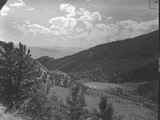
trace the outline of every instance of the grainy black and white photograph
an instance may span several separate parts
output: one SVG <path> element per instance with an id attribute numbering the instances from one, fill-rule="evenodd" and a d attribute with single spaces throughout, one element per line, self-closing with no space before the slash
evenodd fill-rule
<path id="1" fill-rule="evenodd" d="M 158 120 L 160 110 L 159 103 L 160 57 L 159 34 L 159 0 L 0 0 L 0 120 Z"/>

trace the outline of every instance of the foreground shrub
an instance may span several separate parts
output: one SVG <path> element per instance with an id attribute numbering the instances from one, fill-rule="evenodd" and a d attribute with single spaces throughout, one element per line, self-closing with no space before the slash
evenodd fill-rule
<path id="1" fill-rule="evenodd" d="M 37 72 L 35 69 L 35 61 L 31 59 L 30 49 L 29 51 L 26 47 L 20 43 L 18 47 L 14 47 L 13 43 L 8 43 L 4 45 L 2 49 L 0 49 L 0 56 L 1 54 L 0 61 L 0 89 L 0 97 L 3 103 L 7 108 L 7 111 L 13 108 L 14 107 L 18 108 L 23 101 L 28 98 L 29 92 L 31 91 L 33 84 L 34 86 L 34 81 L 36 77 Z"/>
<path id="2" fill-rule="evenodd" d="M 40 90 L 35 91 L 37 92 L 33 94 L 29 99 L 25 101 L 23 105 L 22 105 L 20 109 L 21 113 L 22 113 L 30 117 L 34 120 L 52 120 L 54 117 L 55 111 L 52 110 L 54 110 L 54 106 L 53 102 L 50 102 L 52 101 L 48 99 L 47 95 L 43 91 L 39 89 Z M 56 102 L 55 100 L 54 102 Z"/>
<path id="3" fill-rule="evenodd" d="M 108 104 L 107 99 L 107 98 L 108 97 L 104 96 L 100 98 L 102 99 L 101 100 L 99 104 L 99 111 L 100 109 L 99 117 L 103 120 L 113 120 L 113 109 L 111 104 Z"/>

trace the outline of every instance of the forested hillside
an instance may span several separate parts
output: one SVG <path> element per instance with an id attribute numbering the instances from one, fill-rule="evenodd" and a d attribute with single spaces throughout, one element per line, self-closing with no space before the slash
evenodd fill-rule
<path id="1" fill-rule="evenodd" d="M 86 78 L 92 81 L 111 81 L 109 82 L 118 81 L 116 82 L 123 81 L 144 81 L 154 79 L 156 79 L 158 74 L 157 68 L 158 66 L 157 62 L 159 53 L 158 46 L 159 37 L 158 36 L 159 31 L 157 31 L 137 37 L 125 40 L 110 43 L 97 46 L 70 56 L 65 57 L 60 59 L 53 60 L 49 59 L 44 61 L 40 57 L 40 62 L 48 68 L 49 70 L 53 70 L 58 69 L 67 73 L 71 74 L 78 79 L 81 79 Z"/>

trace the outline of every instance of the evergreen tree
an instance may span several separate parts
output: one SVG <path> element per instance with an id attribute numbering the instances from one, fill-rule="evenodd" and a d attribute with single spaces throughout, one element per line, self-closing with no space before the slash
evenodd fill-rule
<path id="1" fill-rule="evenodd" d="M 19 44 L 19 45 L 16 49 L 13 44 L 14 43 L 6 43 L 8 44 L 4 45 L 3 49 L 0 50 L 1 55 L 0 66 L 1 66 L 0 85 L 4 88 L 0 90 L 1 94 L 1 97 L 3 97 L 4 104 L 10 109 L 15 105 L 18 107 L 18 106 L 22 101 L 28 97 L 29 93 L 30 90 L 31 92 L 32 86 L 33 86 L 35 81 L 35 77 L 37 73 L 35 70 L 35 61 L 31 59 L 31 57 L 30 50 L 27 50 L 26 46 L 25 46 L 20 43 Z"/>
<path id="2" fill-rule="evenodd" d="M 0 69 L 0 87 L 1 87 L 0 91 L 1 95 L 0 93 L 0 98 L 4 98 L 2 99 L 5 104 L 5 105 L 10 106 L 12 106 L 13 105 L 12 98 L 11 94 L 13 94 L 12 88 L 13 90 L 13 83 L 12 85 L 14 78 L 13 79 L 14 74 L 15 68 L 14 69 L 15 62 L 13 58 L 14 58 L 14 53 L 15 51 L 13 43 L 7 43 L 9 44 L 4 44 L 3 48 L 0 51 L 1 56 L 0 63 L 1 68 Z"/>
<path id="3" fill-rule="evenodd" d="M 38 71 L 36 71 L 35 65 L 36 65 L 35 61 L 32 59 L 31 58 L 30 50 L 27 49 L 25 45 L 23 45 L 20 43 L 19 42 L 19 46 L 20 47 L 16 48 L 15 52 L 16 56 L 15 61 L 16 61 L 15 70 L 15 84 L 14 84 L 16 95 L 17 100 L 20 101 L 27 98 L 29 94 L 28 91 L 32 91 L 31 90 L 33 86 L 35 82 L 36 84 L 36 76 L 38 75 Z"/>

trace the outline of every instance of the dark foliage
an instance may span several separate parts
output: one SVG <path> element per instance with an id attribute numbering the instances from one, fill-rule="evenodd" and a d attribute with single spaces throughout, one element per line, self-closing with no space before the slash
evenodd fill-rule
<path id="1" fill-rule="evenodd" d="M 113 110 L 112 105 L 107 103 L 107 97 L 103 97 L 105 96 L 101 97 L 101 100 L 99 104 L 99 108 L 100 112 L 98 113 L 98 117 L 99 117 L 103 120 L 113 120 Z"/>
<path id="2" fill-rule="evenodd" d="M 91 80 L 98 81 L 104 81 L 109 80 L 107 81 L 113 82 L 113 80 L 117 79 L 117 81 L 129 81 L 134 81 L 137 79 L 140 81 L 145 81 L 146 79 L 150 81 L 157 73 L 155 70 L 154 66 L 150 66 L 151 63 L 156 64 L 157 62 L 159 52 L 158 49 L 158 35 L 159 31 L 156 31 L 151 33 L 130 39 L 124 40 L 119 41 L 101 45 L 83 51 L 76 54 L 59 59 L 53 60 L 49 60 L 49 62 L 42 62 L 47 68 L 51 70 L 58 69 L 67 73 L 72 73 L 78 79 L 86 78 Z M 150 67 L 149 68 L 150 74 L 147 74 L 148 70 L 142 69 L 146 66 Z M 136 74 L 137 78 L 134 78 L 134 75 L 130 76 L 131 73 Z M 143 71 L 143 75 L 139 76 L 138 74 L 142 73 Z"/>
<path id="3" fill-rule="evenodd" d="M 63 117 L 59 115 L 61 114 L 62 116 L 62 114 L 59 110 L 57 106 L 58 106 L 62 105 L 58 103 L 56 97 L 57 96 L 52 96 L 52 98 L 49 98 L 42 88 L 36 88 L 34 93 L 32 94 L 30 98 L 25 101 L 19 110 L 23 114 L 27 116 L 28 116 L 34 120 L 56 120 L 58 119 L 54 119 L 59 117 L 60 119 Z"/>
<path id="4" fill-rule="evenodd" d="M 15 107 L 19 107 L 19 106 L 29 95 L 29 91 L 31 91 L 32 87 L 34 84 L 35 77 L 37 73 L 37 71 L 34 71 L 35 64 L 34 60 L 31 59 L 31 55 L 29 50 L 27 50 L 26 46 L 25 46 L 20 43 L 19 44 L 18 48 L 15 48 L 13 44 L 14 43 L 7 43 L 7 44 L 3 46 L 3 47 L 0 51 L 1 55 L 0 64 L 0 87 L 1 85 L 0 93 L 1 93 L 0 95 L 2 99 L 4 106 L 5 104 L 8 108 L 8 110 L 12 108 L 13 106 Z"/>
<path id="5" fill-rule="evenodd" d="M 44 56 L 37 59 L 40 63 L 43 63 L 48 64 L 49 62 L 54 60 L 54 58 L 46 56 Z M 45 63 L 46 62 L 48 63 Z"/>
<path id="6" fill-rule="evenodd" d="M 159 96 L 158 92 L 159 94 L 159 80 L 154 80 L 149 82 L 148 82 L 142 85 L 139 85 L 138 89 L 137 87 L 137 93 L 145 98 L 152 100 L 152 102 L 156 103 L 157 104 L 158 104 Z"/>

